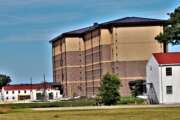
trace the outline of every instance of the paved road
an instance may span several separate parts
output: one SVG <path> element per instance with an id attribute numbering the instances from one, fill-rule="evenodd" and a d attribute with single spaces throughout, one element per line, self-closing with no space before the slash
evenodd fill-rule
<path id="1" fill-rule="evenodd" d="M 31 110 L 42 111 L 46 111 L 61 110 L 86 110 L 101 109 L 115 109 L 122 108 L 120 109 L 129 108 L 156 108 L 161 107 L 159 108 L 166 107 L 180 107 L 180 104 L 175 104 L 171 105 L 127 105 L 111 106 L 93 106 L 77 107 L 61 107 L 45 108 L 34 108 Z"/>

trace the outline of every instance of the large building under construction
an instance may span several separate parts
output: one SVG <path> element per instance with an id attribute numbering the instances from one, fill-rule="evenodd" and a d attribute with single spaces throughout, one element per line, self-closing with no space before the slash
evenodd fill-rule
<path id="1" fill-rule="evenodd" d="M 108 72 L 116 74 L 120 77 L 122 85 L 121 90 L 120 88 L 121 95 L 126 96 L 130 95 L 130 91 L 128 83 L 133 80 L 145 80 L 146 74 L 145 68 L 147 61 L 150 57 L 152 53 L 161 52 L 166 52 L 166 45 L 158 43 L 155 39 L 155 36 L 162 32 L 163 32 L 163 27 L 167 22 L 164 20 L 154 19 L 135 17 L 128 17 L 100 24 L 96 23 L 92 26 L 68 32 L 62 34 L 50 41 L 52 44 L 53 73 L 53 81 L 62 85 L 63 94 L 65 97 L 82 96 L 91 97 L 96 95 L 100 86 L 101 77 Z"/>

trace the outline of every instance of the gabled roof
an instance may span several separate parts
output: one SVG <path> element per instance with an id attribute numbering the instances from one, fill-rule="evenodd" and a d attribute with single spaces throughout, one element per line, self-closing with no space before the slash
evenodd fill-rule
<path id="1" fill-rule="evenodd" d="M 49 89 L 53 86 L 49 83 L 44 83 L 46 84 L 40 83 L 42 84 L 31 84 L 33 85 L 29 84 L 23 84 L 9 85 L 3 87 L 5 91 L 6 90 L 25 90 L 38 89 L 49 88 Z"/>
<path id="2" fill-rule="evenodd" d="M 167 20 L 155 19 L 148 18 L 138 17 L 126 17 L 124 18 L 123 18 L 107 22 L 99 24 L 95 24 L 92 26 L 87 27 L 83 28 L 68 32 L 62 34 L 51 40 L 50 43 L 54 42 L 55 41 L 64 37 L 77 37 L 81 36 L 85 33 L 89 31 L 91 31 L 97 28 L 105 28 L 103 27 L 108 28 L 114 26 L 132 26 L 149 25 L 163 25 L 167 24 Z"/>
<path id="3" fill-rule="evenodd" d="M 167 65 L 172 64 L 180 64 L 180 52 L 170 52 L 168 53 L 153 53 L 154 58 L 155 58 L 159 65 L 160 64 L 169 64 Z"/>

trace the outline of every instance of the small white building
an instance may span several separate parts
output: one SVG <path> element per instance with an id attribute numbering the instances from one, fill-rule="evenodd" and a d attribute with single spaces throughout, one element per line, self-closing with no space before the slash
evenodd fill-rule
<path id="1" fill-rule="evenodd" d="M 147 93 L 150 103 L 163 104 L 169 104 L 180 103 L 180 52 L 174 52 L 172 53 L 154 53 L 148 62 L 146 67 L 147 79 Z"/>
<path id="2" fill-rule="evenodd" d="M 43 99 L 48 100 L 57 100 L 63 97 L 62 96 L 60 93 L 60 90 L 56 87 L 55 87 L 50 83 L 42 83 L 40 84 L 26 84 L 12 85 L 8 85 L 1 88 L 0 93 L 0 101 L 5 102 L 27 102 L 36 101 L 40 100 L 39 101 Z"/>

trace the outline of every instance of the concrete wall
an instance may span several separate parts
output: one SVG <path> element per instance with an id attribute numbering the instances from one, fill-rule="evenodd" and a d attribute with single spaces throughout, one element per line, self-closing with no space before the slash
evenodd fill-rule
<path id="1" fill-rule="evenodd" d="M 113 56 L 119 61 L 132 61 L 147 60 L 150 58 L 152 53 L 159 52 L 163 52 L 163 45 L 158 43 L 155 39 L 156 36 L 161 32 L 163 32 L 163 27 L 159 26 L 144 26 L 142 27 L 122 27 L 114 28 L 113 31 L 113 40 L 115 45 L 114 46 L 114 51 L 117 53 Z"/>
<path id="2" fill-rule="evenodd" d="M 122 94 L 123 96 L 127 96 L 130 95 L 130 91 L 128 83 L 133 80 L 145 80 L 146 78 L 146 74 L 145 69 L 146 71 L 146 64 L 152 53 L 161 52 L 163 52 L 163 45 L 158 43 L 155 39 L 156 36 L 161 32 L 163 32 L 163 27 L 161 26 L 137 26 L 133 27 L 115 27 L 111 30 L 113 31 L 112 36 L 112 58 L 114 62 L 113 67 L 113 72 L 120 76 L 122 82 L 122 86 L 125 86 L 121 88 Z"/>

